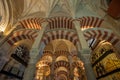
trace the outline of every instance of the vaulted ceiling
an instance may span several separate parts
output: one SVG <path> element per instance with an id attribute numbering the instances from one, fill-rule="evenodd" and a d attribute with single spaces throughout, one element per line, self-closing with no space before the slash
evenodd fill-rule
<path id="1" fill-rule="evenodd" d="M 77 8 L 80 6 L 81 0 L 74 0 L 76 1 L 70 0 L 15 0 L 17 1 L 12 0 L 13 8 L 14 12 L 13 15 L 14 13 L 14 18 L 20 18 L 20 19 L 27 16 L 31 16 L 32 14 L 32 16 L 39 15 L 41 17 L 47 17 L 51 16 L 51 17 L 55 16 L 59 16 L 59 14 L 62 16 L 66 16 L 73 17 L 76 12 Z"/>

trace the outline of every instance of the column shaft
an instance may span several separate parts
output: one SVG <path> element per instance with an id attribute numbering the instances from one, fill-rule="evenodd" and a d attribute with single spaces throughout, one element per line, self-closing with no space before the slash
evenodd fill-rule
<path id="1" fill-rule="evenodd" d="M 68 57 L 70 65 L 70 71 L 69 76 L 70 74 L 70 79 L 73 79 L 74 78 L 73 69 L 73 65 L 72 67 L 73 60 L 71 55 L 68 56 Z"/>
<path id="2" fill-rule="evenodd" d="M 35 64 L 29 64 L 24 73 L 24 76 L 23 80 L 34 80 L 35 76 L 36 67 Z"/>
<path id="3" fill-rule="evenodd" d="M 90 54 L 83 53 L 79 56 L 82 56 L 80 58 L 83 62 L 84 63 L 85 71 L 87 79 L 88 80 L 96 80 L 95 74 L 94 74 L 92 66 L 90 60 Z M 84 52 L 85 52 L 85 51 L 84 50 Z M 88 51 L 88 53 L 89 53 L 89 52 Z"/>
<path id="4" fill-rule="evenodd" d="M 34 80 L 35 76 L 36 66 L 37 59 L 38 61 L 39 50 L 40 46 L 39 48 L 41 40 L 44 32 L 46 28 L 47 23 L 43 23 L 42 26 L 42 28 L 39 32 L 37 38 L 36 38 L 31 50 L 30 51 L 30 59 L 27 67 L 24 73 L 24 75 L 23 80 Z"/>
<path id="5" fill-rule="evenodd" d="M 82 61 L 83 61 L 85 69 L 87 80 L 96 80 L 92 67 L 91 63 L 90 62 L 90 54 L 91 50 L 89 49 L 88 44 L 86 41 L 82 31 L 81 32 L 80 23 L 76 21 L 77 22 L 74 22 L 76 30 L 78 37 L 81 47 L 80 53 L 78 53 L 78 58 L 79 56 Z"/>
<path id="6" fill-rule="evenodd" d="M 83 50 L 84 49 L 88 49 L 89 48 L 84 36 L 82 30 L 81 32 L 80 23 L 78 22 L 74 22 L 76 30 L 80 44 Z"/>
<path id="7" fill-rule="evenodd" d="M 36 38 L 34 43 L 32 47 L 35 48 L 39 48 L 42 37 L 46 28 L 47 24 L 48 23 L 43 23 L 42 26 L 42 28 L 39 32 L 37 38 Z"/>
<path id="8" fill-rule="evenodd" d="M 51 68 L 51 75 L 50 73 L 51 80 L 54 79 L 54 74 L 55 76 L 54 72 L 54 70 L 55 72 L 54 67 L 56 56 L 53 55 L 53 58 Z"/>

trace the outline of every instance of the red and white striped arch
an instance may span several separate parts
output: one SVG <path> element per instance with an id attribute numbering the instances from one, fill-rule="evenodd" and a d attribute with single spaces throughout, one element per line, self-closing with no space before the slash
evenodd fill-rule
<path id="1" fill-rule="evenodd" d="M 51 66 L 51 63 L 49 61 L 45 60 L 41 60 L 41 61 L 37 63 L 42 66 L 39 67 L 47 66 Z"/>
<path id="2" fill-rule="evenodd" d="M 96 27 L 100 27 L 102 23 L 104 20 L 100 18 L 91 16 L 86 16 L 88 17 L 83 17 L 76 20 L 79 21 L 80 21 L 81 29 L 91 28 Z"/>
<path id="3" fill-rule="evenodd" d="M 58 80 L 68 80 L 69 74 L 69 73 L 63 70 L 60 70 L 60 71 L 56 73 L 57 77 Z M 64 75 L 64 76 L 63 77 L 63 75 Z M 56 79 L 55 78 L 55 80 L 56 80 Z"/>
<path id="4" fill-rule="evenodd" d="M 36 31 L 32 30 L 20 30 L 15 32 L 9 37 L 9 39 L 7 41 L 8 44 L 12 46 L 13 44 L 21 40 L 27 39 L 34 40 L 35 38 L 36 36 L 37 38 L 37 34 L 38 35 Z"/>
<path id="5" fill-rule="evenodd" d="M 54 70 L 55 70 L 60 67 L 64 67 L 69 71 L 70 70 L 70 66 L 69 62 L 63 61 L 60 61 L 56 62 L 54 66 Z"/>
<path id="6" fill-rule="evenodd" d="M 63 70 L 61 70 L 58 72 L 57 73 L 58 76 L 62 74 L 66 75 L 68 78 L 69 74 L 69 73 Z"/>
<path id="7" fill-rule="evenodd" d="M 43 57 L 46 56 L 53 56 L 53 53 L 50 51 L 48 51 L 44 50 L 43 53 Z"/>
<path id="8" fill-rule="evenodd" d="M 78 67 L 82 67 L 80 68 L 84 67 L 82 62 L 81 61 L 79 62 L 77 61 L 72 63 L 73 68 Z"/>
<path id="9" fill-rule="evenodd" d="M 67 57 L 71 54 L 70 53 L 69 51 L 65 51 L 61 50 L 62 51 L 57 51 L 53 54 L 57 57 L 56 58 L 62 55 Z"/>
<path id="10" fill-rule="evenodd" d="M 47 20 L 49 24 L 49 28 L 51 29 L 60 28 L 69 29 L 73 29 L 74 28 L 73 19 L 72 18 L 64 17 L 55 17 L 51 18 L 47 19 Z"/>
<path id="11" fill-rule="evenodd" d="M 22 26 L 22 28 L 29 29 L 36 29 L 40 30 L 41 28 L 41 23 L 45 21 L 45 19 L 43 18 L 31 18 L 29 19 L 23 20 L 19 22 Z"/>
<path id="12" fill-rule="evenodd" d="M 76 33 L 72 31 L 62 30 L 55 30 L 57 31 L 46 32 L 44 35 L 42 40 L 46 46 L 50 41 L 57 39 L 65 39 L 71 41 L 75 46 L 78 42 L 79 41 Z"/>
<path id="13" fill-rule="evenodd" d="M 104 29 L 93 28 L 93 29 L 86 30 L 83 32 L 85 37 L 87 41 L 92 38 L 95 38 L 101 40 L 105 40 L 111 43 L 115 46 L 116 45 L 120 42 L 119 38 L 112 32 L 108 30 Z"/>

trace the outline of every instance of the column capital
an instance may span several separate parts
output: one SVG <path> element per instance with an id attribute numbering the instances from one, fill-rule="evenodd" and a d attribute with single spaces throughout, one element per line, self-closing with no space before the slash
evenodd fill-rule
<path id="1" fill-rule="evenodd" d="M 45 30 L 47 25 L 49 24 L 45 22 L 41 24 L 42 28 L 41 29 L 38 33 L 38 35 L 35 39 L 35 41 L 32 46 L 34 48 L 39 48 L 40 46 L 41 40 Z"/>
<path id="2" fill-rule="evenodd" d="M 85 39 L 85 38 L 81 29 L 80 25 L 81 24 L 77 21 L 74 22 L 75 27 L 78 37 L 82 50 L 83 49 L 89 48 L 88 45 L 88 44 Z"/>
<path id="3" fill-rule="evenodd" d="M 80 23 L 81 22 L 77 21 L 72 22 L 77 26 L 81 27 L 80 26 Z"/>
<path id="4" fill-rule="evenodd" d="M 40 25 L 43 27 L 46 27 L 48 24 L 48 22 L 44 22 Z"/>

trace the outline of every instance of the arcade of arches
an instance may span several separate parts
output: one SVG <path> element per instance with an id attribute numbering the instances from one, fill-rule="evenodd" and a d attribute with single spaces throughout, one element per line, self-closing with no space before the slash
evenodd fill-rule
<path id="1" fill-rule="evenodd" d="M 119 13 L 120 1 L 118 0 L 0 0 L 0 80 L 120 80 L 120 22 L 120 11 Z"/>

